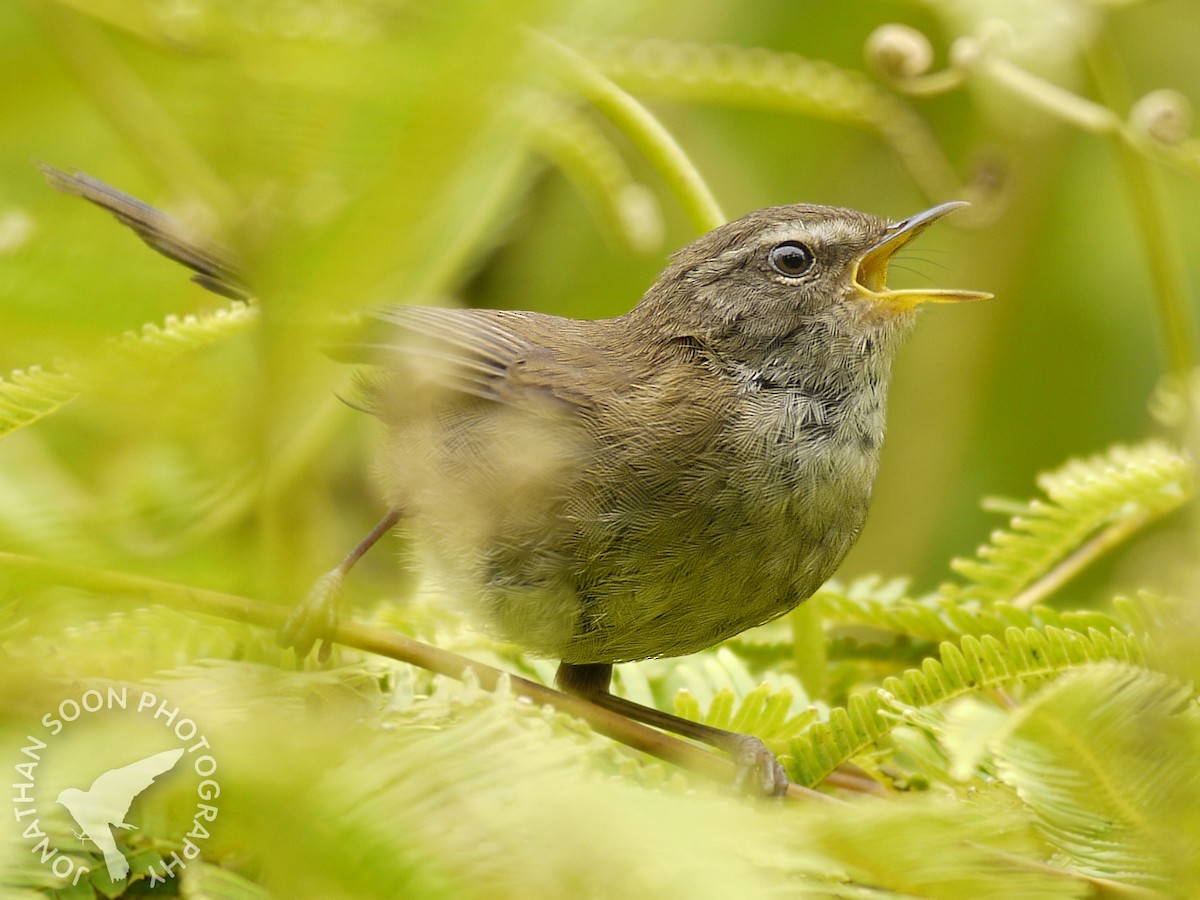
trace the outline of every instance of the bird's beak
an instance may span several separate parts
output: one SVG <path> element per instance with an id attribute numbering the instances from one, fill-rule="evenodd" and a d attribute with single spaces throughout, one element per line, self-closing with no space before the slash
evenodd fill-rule
<path id="1" fill-rule="evenodd" d="M 897 252 L 931 225 L 953 211 L 970 205 L 963 201 L 953 201 L 936 206 L 889 227 L 884 238 L 865 252 L 857 261 L 853 280 L 862 295 L 888 309 L 899 312 L 909 310 L 922 303 L 931 302 L 951 302 L 984 300 L 992 297 L 991 293 L 953 289 L 913 289 L 891 290 L 886 287 L 886 278 L 889 261 Z"/>

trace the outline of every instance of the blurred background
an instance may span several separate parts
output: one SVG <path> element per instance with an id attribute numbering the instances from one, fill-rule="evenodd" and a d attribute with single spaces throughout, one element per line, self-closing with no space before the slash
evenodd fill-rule
<path id="1" fill-rule="evenodd" d="M 371 655 L 338 654 L 329 668 L 299 664 L 262 629 L 150 604 L 198 586 L 290 606 L 381 518 L 377 423 L 339 400 L 354 395 L 353 372 L 321 352 L 364 309 L 379 303 L 471 304 L 601 318 L 629 310 L 675 251 L 711 224 L 681 162 L 637 113 L 643 103 L 678 144 L 729 219 L 761 206 L 804 201 L 847 206 L 898 219 L 948 199 L 969 198 L 973 208 L 928 232 L 892 266 L 891 283 L 991 290 L 989 303 L 926 308 L 897 365 L 881 474 L 866 531 L 839 576 L 910 577 L 914 594 L 932 590 L 1006 518 L 981 508 L 982 497 L 1030 498 L 1040 471 L 1165 430 L 1149 403 L 1165 374 L 1193 366 L 1195 285 L 1200 284 L 1200 149 L 1189 111 L 1200 98 L 1196 0 L 924 0 L 835 3 L 818 0 L 11 0 L 0 4 L 0 710 L 0 744 L 13 758 L 45 730 L 43 715 L 87 687 L 128 684 L 170 697 L 211 736 L 222 788 L 220 824 L 179 889 L 191 896 L 342 896 L 553 896 L 565 884 L 609 895 L 754 896 L 796 891 L 802 869 L 833 896 L 893 884 L 899 896 L 1084 896 L 1078 872 L 1136 876 L 1112 824 L 1132 814 L 1154 856 L 1186 868 L 1195 820 L 1195 729 L 1145 716 L 1144 692 L 1114 704 L 1113 667 L 1096 666 L 1092 690 L 1065 712 L 1052 693 L 1011 709 L 1044 685 L 1003 686 L 1004 709 L 1070 758 L 1090 756 L 1118 778 L 1070 783 L 1083 805 L 1107 796 L 1121 810 L 1096 816 L 1096 852 L 1111 869 L 1064 868 L 1052 891 L 1025 890 L 1013 875 L 1056 877 L 1061 863 L 995 777 L 950 786 L 943 757 L 912 727 L 894 729 L 885 763 L 908 773 L 888 803 L 796 804 L 787 821 L 703 792 L 676 804 L 688 783 L 678 772 L 637 762 L 565 719 Z M 190 230 L 234 248 L 260 300 L 251 308 L 207 292 L 100 210 L 49 187 L 34 161 L 88 173 L 172 213 Z M 400 605 L 415 592 L 400 535 L 356 568 L 349 590 L 353 616 L 529 673 L 539 665 L 460 630 L 448 613 Z M 1169 588 L 1188 523 L 1182 512 L 1157 524 L 1049 599 L 1065 609 L 1108 604 L 1115 592 Z M 800 722 L 819 715 L 791 672 L 808 663 L 802 642 L 770 645 L 789 659 L 754 678 L 729 648 L 690 663 L 697 705 L 729 683 L 744 697 L 764 674 Z M 81 727 L 48 752 L 36 785 L 54 845 L 97 867 L 95 849 L 71 842 L 53 787 L 95 777 L 99 734 Z M 895 655 L 881 659 L 868 633 L 817 702 L 866 687 L 933 652 L 933 643 L 885 630 Z M 123 841 L 146 871 L 191 824 L 196 799 L 180 786 L 159 792 L 169 827 L 145 809 Z M 60 888 L 17 818 L 0 844 L 0 892 Z M 61 571 L 32 585 L 9 554 L 160 580 L 142 591 L 123 581 L 113 597 L 62 586 Z M 666 706 L 686 662 L 630 666 L 626 694 Z M 1184 603 L 1161 642 L 1175 671 L 1194 684 L 1197 622 Z M 1144 672 L 1172 716 L 1189 703 L 1176 685 Z M 991 894 L 962 886 L 981 872 L 997 881 Z M 190 878 L 245 876 L 238 891 Z M 942 708 L 911 720 L 943 733 Z M 857 759 L 876 766 L 874 743 Z"/>
<path id="2" fill-rule="evenodd" d="M 607 76 L 647 105 L 677 140 L 730 218 L 761 206 L 803 201 L 843 205 L 898 219 L 955 196 L 974 199 L 974 211 L 928 233 L 895 268 L 892 282 L 992 290 L 993 302 L 926 310 L 897 367 L 882 471 L 868 527 L 843 574 L 911 575 L 918 591 L 932 588 L 1000 522 L 979 507 L 983 495 L 1030 497 L 1037 472 L 1155 430 L 1146 401 L 1170 364 L 1149 246 L 1160 250 L 1159 281 L 1189 291 L 1200 271 L 1200 165 L 1172 142 L 1189 133 L 1185 107 L 1166 94 L 1168 124 L 1181 132 L 1138 154 L 1105 133 L 1090 99 L 1125 117 L 1137 98 L 1164 87 L 1200 99 L 1200 6 L 1191 0 L 1022 0 L 631 2 L 320 0 L 21 0 L 0 7 L 0 372 L 88 360 L 108 374 L 68 408 L 0 441 L 0 548 L 290 602 L 364 534 L 383 512 L 372 472 L 376 424 L 336 400 L 351 393 L 349 371 L 321 354 L 321 344 L 345 317 L 374 303 L 463 303 L 603 318 L 626 311 L 698 227 L 648 155 L 585 94 Z M 32 161 L 90 172 L 237 249 L 261 297 L 261 322 L 171 360 L 105 352 L 114 335 L 225 305 L 96 209 L 50 190 Z M 398 553 L 368 559 L 362 594 L 397 592 Z M 931 53 L 926 96 L 909 96 L 896 77 Z M 893 53 L 865 50 L 879 26 L 907 24 Z M 1101 577 L 1133 583 L 1145 569 L 1127 558 Z M 1170 332 L 1186 354 L 1191 323 Z M 953 57 L 961 74 L 937 79 Z"/>

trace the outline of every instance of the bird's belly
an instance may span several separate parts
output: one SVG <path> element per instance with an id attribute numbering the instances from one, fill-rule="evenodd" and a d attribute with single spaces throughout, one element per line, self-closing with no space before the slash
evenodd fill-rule
<path id="1" fill-rule="evenodd" d="M 672 516 L 652 528 L 626 532 L 624 540 L 610 543 L 605 554 L 591 555 L 584 567 L 594 576 L 580 593 L 579 621 L 561 655 L 568 662 L 616 662 L 696 652 L 788 612 L 814 592 L 832 574 L 854 542 L 865 518 L 875 466 L 867 464 L 847 483 L 844 459 L 821 460 L 810 452 L 804 456 L 805 478 L 796 478 L 776 473 L 729 473 L 721 490 L 679 505 Z"/>
<path id="2" fill-rule="evenodd" d="M 819 551 L 776 545 L 772 554 L 732 539 L 729 546 L 681 560 L 679 570 L 669 581 L 647 582 L 621 590 L 588 597 L 583 604 L 580 624 L 560 654 L 567 662 L 613 662 L 682 655 L 702 650 L 788 612 L 811 594 L 824 582 L 844 553 L 836 539 Z"/>

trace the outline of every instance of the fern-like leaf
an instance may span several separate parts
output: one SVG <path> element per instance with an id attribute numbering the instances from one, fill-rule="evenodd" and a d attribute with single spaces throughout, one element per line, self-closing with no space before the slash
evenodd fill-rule
<path id="1" fill-rule="evenodd" d="M 35 366 L 27 370 L 15 370 L 5 379 L 0 379 L 0 435 L 19 429 L 51 414 L 74 398 L 82 390 L 81 379 L 69 364 L 60 363 L 58 367 L 51 369 Z"/>
<path id="2" fill-rule="evenodd" d="M 786 742 L 797 736 L 818 717 L 818 709 L 813 706 L 798 711 L 794 710 L 794 694 L 786 688 L 774 690 L 767 684 L 762 684 L 739 700 L 729 688 L 718 692 L 705 713 L 694 695 L 685 690 L 678 691 L 675 700 L 675 714 L 726 730 L 744 734 L 751 734 L 770 742 Z"/>
<path id="3" fill-rule="evenodd" d="M 915 599 L 898 592 L 896 582 L 881 582 L 876 578 L 863 578 L 844 588 L 836 583 L 826 584 L 811 600 L 820 604 L 823 621 L 829 624 L 843 624 L 875 628 L 913 639 L 934 642 L 953 641 L 969 635 L 978 637 L 987 634 L 1001 637 L 1009 628 L 1042 629 L 1048 626 L 1083 631 L 1094 629 L 1106 632 L 1113 629 L 1129 630 L 1122 619 L 1096 610 L 1059 611 L 1039 604 L 1028 611 L 1003 602 L 987 605 L 959 600 L 940 595 Z"/>
<path id="4" fill-rule="evenodd" d="M 947 716 L 946 744 L 957 757 L 958 769 L 975 767 L 984 751 L 990 758 L 989 770 L 1014 789 L 1033 814 L 1040 830 L 1062 857 L 1083 874 L 1160 887 L 1176 881 L 1182 867 L 1194 867 L 1200 848 L 1200 836 L 1185 825 L 1188 813 L 1200 799 L 1200 783 L 1193 755 L 1200 737 L 1200 722 L 1189 689 L 1166 675 L 1110 663 L 1063 677 L 1011 712 L 956 706 Z"/>
<path id="5" fill-rule="evenodd" d="M 940 660 L 928 657 L 919 669 L 910 669 L 901 676 L 887 678 L 881 687 L 851 697 L 846 707 L 832 708 L 828 720 L 817 722 L 788 744 L 792 776 L 802 784 L 815 785 L 840 765 L 869 749 L 902 720 L 908 709 L 925 707 L 983 691 L 1041 679 L 1069 670 L 1111 660 L 1141 667 L 1145 661 L 1142 649 L 1136 638 L 1116 628 L 1106 633 L 1092 628 L 1086 633 L 1053 627 L 1041 629 L 1008 628 L 1002 642 L 991 635 L 963 637 L 960 642 L 940 645 Z"/>
<path id="6" fill-rule="evenodd" d="M 1115 446 L 1099 456 L 1070 462 L 1060 470 L 1040 476 L 1039 484 L 1048 497 L 1019 506 L 1007 529 L 995 531 L 989 544 L 980 548 L 976 559 L 953 561 L 952 568 L 970 581 L 965 586 L 946 585 L 940 593 L 958 603 L 973 599 L 992 604 L 1006 601 L 1026 607 L 1070 576 L 1081 564 L 1155 518 L 1180 507 L 1192 494 L 1191 461 L 1159 440 L 1132 447 Z M 1094 553 L 1079 556 L 1080 549 L 1090 538 L 1099 542 Z M 1037 592 L 1029 593 L 1037 582 L 1043 583 Z"/>
<path id="7" fill-rule="evenodd" d="M 54 413 L 98 382 L 112 377 L 122 362 L 135 361 L 166 363 L 185 352 L 220 342 L 251 327 L 258 319 L 258 307 L 239 302 L 215 311 L 181 317 L 168 316 L 161 326 L 153 323 L 146 324 L 138 331 L 131 331 L 112 341 L 96 358 L 81 362 L 59 362 L 52 368 L 35 367 L 12 372 L 7 379 L 0 378 L 0 437 L 30 425 Z"/>

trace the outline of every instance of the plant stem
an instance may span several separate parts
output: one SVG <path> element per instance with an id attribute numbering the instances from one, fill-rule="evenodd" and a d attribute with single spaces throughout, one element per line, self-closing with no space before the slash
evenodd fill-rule
<path id="1" fill-rule="evenodd" d="M 819 603 L 811 598 L 798 606 L 787 615 L 792 634 L 793 663 L 798 677 L 811 701 L 825 696 L 827 663 L 825 638 Z"/>
<path id="2" fill-rule="evenodd" d="M 1168 361 L 1168 369 L 1178 380 L 1182 390 L 1186 391 L 1191 369 L 1195 362 L 1194 338 L 1189 306 L 1189 293 L 1179 248 L 1174 233 L 1168 226 L 1169 218 L 1158 181 L 1150 170 L 1146 160 L 1127 140 L 1122 129 L 1113 133 L 1113 144 L 1134 212 L 1153 283 L 1158 317 Z M 1090 56 L 1093 77 L 1102 98 L 1109 105 L 1127 105 L 1127 92 L 1116 55 L 1107 41 L 1102 39 L 1092 45 Z"/>
<path id="3" fill-rule="evenodd" d="M 707 232 L 726 222 L 726 218 L 714 196 L 693 163 L 668 131 L 646 107 L 608 78 L 595 66 L 578 53 L 543 33 L 533 32 L 535 41 L 558 60 L 572 85 L 589 101 L 618 127 L 644 155 L 675 195 L 694 226 L 701 232 Z"/>

